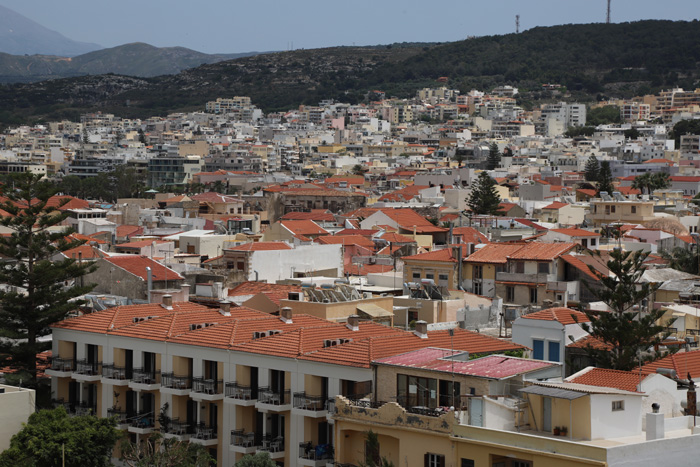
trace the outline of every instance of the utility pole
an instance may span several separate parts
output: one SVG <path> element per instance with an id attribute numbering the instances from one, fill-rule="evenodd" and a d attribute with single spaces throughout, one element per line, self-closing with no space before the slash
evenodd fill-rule
<path id="1" fill-rule="evenodd" d="M 516 22 L 515 20 L 516 28 L 516 34 L 520 33 L 519 32 L 520 20 L 520 14 L 516 15 Z"/>
<path id="2" fill-rule="evenodd" d="M 611 0 L 607 0 L 607 10 L 606 23 L 609 24 L 610 24 L 611 20 Z"/>

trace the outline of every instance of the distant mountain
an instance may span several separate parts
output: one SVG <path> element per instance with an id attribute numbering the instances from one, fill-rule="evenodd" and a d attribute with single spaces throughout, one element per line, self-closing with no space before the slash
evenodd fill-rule
<path id="1" fill-rule="evenodd" d="M 34 54 L 55 55 L 59 56 L 70 57 L 101 49 L 101 45 L 74 41 L 55 31 L 48 29 L 10 9 L 0 5 L 0 52 L 17 55 Z"/>
<path id="2" fill-rule="evenodd" d="M 160 48 L 144 43 L 133 43 L 115 47 L 98 50 L 70 58 L 44 55 L 19 56 L 0 53 L 0 83 L 34 82 L 51 79 L 89 75 L 112 74 L 140 77 L 152 77 L 161 75 L 176 74 L 185 69 L 236 58 L 256 55 L 258 52 L 234 54 L 207 54 L 181 47 Z"/>
<path id="3" fill-rule="evenodd" d="M 324 98 L 353 103 L 363 101 L 368 90 L 382 90 L 389 96 L 405 97 L 414 96 L 417 89 L 428 86 L 442 86 L 443 76 L 449 80 L 447 86 L 467 92 L 473 89 L 489 90 L 498 85 L 509 84 L 520 88 L 519 101 L 525 107 L 554 97 L 541 89 L 544 82 L 564 85 L 573 99 L 585 102 L 610 97 L 626 97 L 655 93 L 662 89 L 676 86 L 693 89 L 700 83 L 700 22 L 643 21 L 634 23 L 571 25 L 532 29 L 518 34 L 482 37 L 447 44 L 402 47 L 396 44 L 379 47 L 341 47 L 272 53 L 209 64 L 183 71 L 178 74 L 148 78 L 134 78 L 112 75 L 81 77 L 30 84 L 0 85 L 0 124 L 5 124 L 78 117 L 80 113 L 99 110 L 125 117 L 146 117 L 203 108 L 206 101 L 220 97 L 240 95 L 250 96 L 255 104 L 267 111 L 294 108 L 300 104 L 315 105 Z"/>

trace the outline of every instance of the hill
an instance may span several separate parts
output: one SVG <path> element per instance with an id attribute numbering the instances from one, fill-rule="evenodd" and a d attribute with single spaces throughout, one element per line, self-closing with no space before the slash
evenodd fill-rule
<path id="1" fill-rule="evenodd" d="M 107 48 L 70 58 L 44 55 L 19 56 L 0 53 L 0 83 L 36 82 L 51 79 L 89 75 L 96 75 L 109 73 L 140 77 L 151 77 L 168 74 L 175 74 L 185 69 L 231 59 L 255 55 L 257 52 L 234 54 L 207 54 L 181 47 L 172 47 L 160 48 L 144 43 L 132 43 L 111 48 Z"/>
<path id="2" fill-rule="evenodd" d="M 268 111 L 286 109 L 302 104 L 316 104 L 322 99 L 331 98 L 351 103 L 361 101 L 368 90 L 379 89 L 398 97 L 412 96 L 420 87 L 441 85 L 434 81 L 439 77 L 449 77 L 448 86 L 467 92 L 472 88 L 487 89 L 500 84 L 511 84 L 521 88 L 523 103 L 549 97 L 540 91 L 542 83 L 557 83 L 567 86 L 577 100 L 606 96 L 625 97 L 653 92 L 665 87 L 678 86 L 693 88 L 700 77 L 700 22 L 643 21 L 634 23 L 571 25 L 532 29 L 519 34 L 483 37 L 439 45 L 412 44 L 371 47 L 343 47 L 273 53 L 205 65 L 173 75 L 144 79 L 110 76 L 73 78 L 34 84 L 19 84 L 0 87 L 0 123 L 78 116 L 80 112 L 100 110 L 126 117 L 146 117 L 170 112 L 203 109 L 205 101 L 227 96 L 249 95 L 258 106 Z"/>
<path id="3" fill-rule="evenodd" d="M 0 52 L 17 55 L 34 54 L 55 55 L 59 56 L 70 57 L 103 48 L 96 44 L 80 42 L 72 40 L 55 31 L 48 29 L 10 9 L 0 5 Z"/>

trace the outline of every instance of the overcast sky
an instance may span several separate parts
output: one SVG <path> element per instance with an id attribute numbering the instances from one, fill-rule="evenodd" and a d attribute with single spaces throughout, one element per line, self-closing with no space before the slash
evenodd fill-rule
<path id="1" fill-rule="evenodd" d="M 520 14 L 520 31 L 534 27 L 573 23 L 604 22 L 607 0 L 431 0 L 359 0 L 349 1 L 327 0 L 252 0 L 244 2 L 236 0 L 115 0 L 0 0 L 1 4 L 31 19 L 72 39 L 111 47 L 131 42 L 144 42 L 157 46 L 182 46 L 208 53 L 232 53 L 254 51 L 287 50 L 292 46 L 296 48 L 314 48 L 342 45 L 371 45 L 398 42 L 440 42 L 461 40 L 466 37 L 510 33 L 515 31 L 515 15 Z M 612 22 L 622 22 L 651 19 L 692 20 L 700 16 L 699 0 L 612 0 Z"/>

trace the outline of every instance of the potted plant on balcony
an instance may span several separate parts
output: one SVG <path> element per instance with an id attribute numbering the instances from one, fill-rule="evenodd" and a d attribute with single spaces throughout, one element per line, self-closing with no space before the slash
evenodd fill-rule
<path id="1" fill-rule="evenodd" d="M 561 429 L 561 435 L 563 436 L 567 436 L 568 432 L 568 427 L 564 426 L 562 426 Z"/>
<path id="2" fill-rule="evenodd" d="M 561 428 L 559 426 L 555 426 L 553 430 L 553 434 L 556 436 L 560 436 L 561 432 Z"/>

